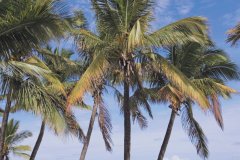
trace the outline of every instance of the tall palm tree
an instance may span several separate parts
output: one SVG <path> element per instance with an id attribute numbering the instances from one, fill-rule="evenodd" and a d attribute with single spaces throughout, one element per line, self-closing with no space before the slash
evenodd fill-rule
<path id="1" fill-rule="evenodd" d="M 223 122 L 221 114 L 220 104 L 218 96 L 221 96 L 225 98 L 229 98 L 231 94 L 237 92 L 224 84 L 225 80 L 238 79 L 239 77 L 236 65 L 232 63 L 225 53 L 221 50 L 210 47 L 203 46 L 199 44 L 195 43 L 190 43 L 183 46 L 177 46 L 171 47 L 167 50 L 169 51 L 168 60 L 182 72 L 185 76 L 190 78 L 193 84 L 202 91 L 211 104 L 209 108 L 213 113 L 217 121 L 221 128 L 223 128 Z M 163 78 L 158 81 L 154 75 L 157 73 L 152 73 L 149 75 L 152 80 L 151 84 L 156 85 L 160 88 L 159 89 L 155 88 L 155 90 L 159 96 L 159 101 L 171 103 L 169 107 L 173 110 L 172 111 L 165 136 L 161 148 L 158 158 L 158 160 L 162 160 L 164 156 L 171 134 L 176 115 L 178 114 L 178 111 L 182 110 L 182 121 L 183 127 L 187 132 L 190 138 L 192 143 L 196 146 L 197 152 L 204 159 L 208 157 L 208 152 L 206 138 L 200 126 L 194 118 L 192 112 L 192 105 L 194 101 L 194 98 L 188 96 L 183 93 L 174 85 L 170 82 Z M 159 77 L 162 75 L 158 75 Z"/>
<path id="2" fill-rule="evenodd" d="M 92 46 L 98 51 L 92 62 L 73 90 L 68 99 L 68 104 L 69 106 L 83 97 L 84 93 L 90 89 L 92 84 L 91 79 L 94 77 L 101 77 L 103 70 L 108 70 L 112 64 L 119 67 L 124 73 L 123 85 L 124 89 L 124 160 L 130 160 L 131 140 L 131 124 L 129 100 L 130 87 L 129 82 L 132 77 L 131 74 L 135 66 L 135 54 L 138 52 L 143 55 L 143 49 L 147 48 L 152 51 L 154 48 L 159 47 L 192 41 L 202 42 L 206 40 L 207 28 L 204 18 L 198 17 L 192 17 L 181 20 L 164 27 L 156 31 L 152 32 L 150 28 L 150 23 L 153 19 L 153 1 L 149 0 L 138 1 L 132 0 L 112 0 L 108 1 L 104 0 L 92 0 L 92 5 L 96 13 L 97 27 L 98 34 L 97 35 L 83 29 L 80 30 L 81 36 L 87 44 Z M 192 95 L 203 105 L 200 106 L 208 106 L 208 102 L 201 92 L 194 87 L 185 77 L 179 75 L 180 73 L 174 70 L 171 72 L 164 70 L 164 74 L 176 85 L 184 89 L 187 94 Z M 169 69 L 169 63 L 164 63 L 164 69 Z"/>
<path id="3" fill-rule="evenodd" d="M 11 153 L 14 155 L 27 159 L 30 157 L 26 152 L 31 150 L 31 147 L 27 145 L 19 145 L 17 144 L 32 136 L 32 133 L 28 131 L 26 131 L 18 132 L 19 128 L 19 121 L 14 121 L 12 118 L 8 123 L 6 133 L 6 138 L 4 148 L 4 158 L 5 160 L 9 160 L 9 154 Z"/>
<path id="4" fill-rule="evenodd" d="M 99 78 L 93 78 L 91 81 L 91 89 L 89 89 L 89 91 L 93 98 L 93 102 L 94 102 L 87 132 L 86 138 L 85 138 L 83 146 L 80 157 L 80 160 L 84 160 L 86 156 L 91 137 L 96 117 L 98 117 L 98 122 L 102 135 L 105 145 L 107 151 L 111 151 L 112 150 L 111 146 L 112 142 L 111 135 L 112 124 L 111 123 L 111 119 L 108 111 L 103 100 L 103 92 L 105 88 L 106 90 L 105 85 L 106 81 L 101 77 L 105 77 L 106 73 L 105 73 Z M 73 35 L 76 44 L 79 56 L 81 58 L 80 62 L 82 65 L 83 71 L 79 74 L 80 78 L 91 63 L 97 54 L 95 47 L 91 45 L 88 45 L 88 42 L 82 37 L 82 33 L 87 33 L 87 29 L 88 25 L 83 13 L 80 11 L 75 11 L 74 16 L 68 19 L 69 22 L 72 28 L 71 32 L 70 32 L 72 37 Z M 83 104 L 83 100 L 81 99 L 77 102 Z"/>

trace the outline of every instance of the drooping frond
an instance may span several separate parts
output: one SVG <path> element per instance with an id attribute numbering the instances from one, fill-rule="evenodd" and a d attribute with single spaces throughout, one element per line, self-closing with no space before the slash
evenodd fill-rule
<path id="1" fill-rule="evenodd" d="M 211 108 L 215 118 L 220 127 L 223 129 L 224 125 L 223 123 L 223 119 L 221 110 L 221 106 L 218 98 L 216 94 L 214 94 L 211 96 L 212 106 L 211 104 L 212 108 Z"/>
<path id="2" fill-rule="evenodd" d="M 223 120 L 221 112 L 221 107 L 218 96 L 221 96 L 225 98 L 230 98 L 230 95 L 237 92 L 233 89 L 225 85 L 220 83 L 213 79 L 207 78 L 203 78 L 205 79 L 196 79 L 192 80 L 192 81 L 209 99 L 212 113 L 214 114 L 216 120 L 221 128 L 223 129 Z"/>
<path id="3" fill-rule="evenodd" d="M 152 119 L 153 117 L 152 112 L 149 102 L 148 104 L 149 96 L 147 93 L 149 93 L 143 88 L 139 89 L 138 88 L 130 98 L 130 108 L 131 106 L 134 111 L 134 106 L 136 106 L 135 108 L 143 107 L 147 112 Z M 138 112 L 137 110 L 136 112 Z"/>
<path id="4" fill-rule="evenodd" d="M 85 135 L 82 129 L 78 123 L 74 115 L 71 113 L 65 111 L 66 115 L 64 117 L 66 125 L 65 133 L 69 134 L 67 133 L 69 133 L 77 137 L 79 140 L 83 142 L 85 138 Z"/>
<path id="5" fill-rule="evenodd" d="M 188 102 L 187 101 L 185 107 L 183 107 L 181 114 L 182 125 L 185 130 L 187 133 L 191 141 L 196 148 L 197 152 L 202 158 L 207 159 L 208 157 L 208 153 L 209 153 L 207 145 L 207 139 L 202 129 L 196 120 L 194 119 L 192 111 L 192 107 L 190 103 Z"/>
<path id="6" fill-rule="evenodd" d="M 109 112 L 104 104 L 104 103 L 101 96 L 98 96 L 97 98 L 99 114 L 98 115 L 98 120 L 99 126 L 103 137 L 104 143 L 105 141 L 105 146 L 108 151 L 112 151 L 112 147 L 111 146 L 112 142 L 111 135 L 112 127 L 111 120 Z"/>

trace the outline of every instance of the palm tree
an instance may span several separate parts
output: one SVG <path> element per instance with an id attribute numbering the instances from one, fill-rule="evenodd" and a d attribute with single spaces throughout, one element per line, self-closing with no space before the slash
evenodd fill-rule
<path id="1" fill-rule="evenodd" d="M 1 1 L 0 16 L 1 21 L 0 24 L 0 42 L 1 60 L 6 62 L 2 65 L 3 69 L 10 68 L 5 66 L 10 66 L 13 70 L 15 69 L 11 67 L 20 67 L 21 69 L 17 71 L 19 73 L 23 71 L 23 65 L 27 65 L 25 67 L 32 76 L 34 72 L 35 73 L 39 74 L 36 67 L 32 67 L 36 69 L 31 70 L 29 65 L 16 61 L 21 61 L 27 57 L 25 57 L 31 50 L 31 49 L 44 42 L 46 42 L 55 37 L 59 37 L 63 35 L 65 26 L 63 19 L 63 14 L 61 14 L 62 8 L 57 4 L 59 3 L 52 0 L 43 0 L 45 1 L 35 0 L 37 1 L 19 0 L 15 1 L 11 0 L 7 1 L 5 0 Z M 0 145 L 0 152 L 2 153 L 3 145 L 4 147 L 5 132 L 8 120 L 8 117 L 11 106 L 11 100 L 13 92 L 14 85 L 8 85 L 2 91 L 6 97 L 6 105 L 3 117 L 1 130 Z M 6 83 L 13 84 L 8 76 L 7 80 L 1 81 L 3 88 Z"/>
<path id="2" fill-rule="evenodd" d="M 12 118 L 8 123 L 6 131 L 6 137 L 3 154 L 5 160 L 9 160 L 9 154 L 11 153 L 14 155 L 25 158 L 25 159 L 29 159 L 30 156 L 29 156 L 26 152 L 31 150 L 31 147 L 27 145 L 18 145 L 18 143 L 20 143 L 26 139 L 32 136 L 32 133 L 28 131 L 26 131 L 18 132 L 19 128 L 19 121 L 14 121 Z"/>
<path id="3" fill-rule="evenodd" d="M 86 156 L 91 137 L 96 117 L 98 117 L 98 122 L 102 135 L 105 145 L 107 151 L 111 151 L 112 150 L 111 146 L 112 142 L 111 135 L 112 124 L 111 123 L 111 119 L 108 111 L 103 100 L 103 92 L 105 88 L 106 90 L 105 85 L 106 81 L 101 77 L 105 77 L 105 73 L 99 78 L 95 78 L 91 80 L 91 89 L 89 89 L 90 92 L 93 98 L 94 103 L 93 106 L 91 116 L 87 133 L 83 146 L 80 157 L 80 160 L 84 160 Z M 97 53 L 94 47 L 95 46 L 88 45 L 88 42 L 83 39 L 81 34 L 82 32 L 87 33 L 87 29 L 88 25 L 83 13 L 80 11 L 75 11 L 74 16 L 68 19 L 69 22 L 72 28 L 71 32 L 70 32 L 72 37 L 73 36 L 76 44 L 79 55 L 81 59 L 79 63 L 81 63 L 81 67 L 79 67 L 84 69 L 78 74 L 81 77 L 86 69 L 90 65 Z M 85 106 L 82 100 L 82 99 L 77 102 Z"/>
<path id="4" fill-rule="evenodd" d="M 124 72 L 124 77 L 123 81 L 124 89 L 124 100 L 123 104 L 124 108 L 124 160 L 130 160 L 131 140 L 131 124 L 129 100 L 130 87 L 129 82 L 132 77 L 131 73 L 135 65 L 135 53 L 144 54 L 142 51 L 147 48 L 151 51 L 155 48 L 165 46 L 193 41 L 204 42 L 207 38 L 206 34 L 207 32 L 207 27 L 205 23 L 205 19 L 200 17 L 193 17 L 184 19 L 171 24 L 160 29 L 154 32 L 151 31 L 150 27 L 150 23 L 153 19 L 152 10 L 153 12 L 153 1 L 149 0 L 138 1 L 132 0 L 128 0 L 124 1 L 120 0 L 112 0 L 108 1 L 104 0 L 92 0 L 91 2 L 96 14 L 98 35 L 83 29 L 79 30 L 81 37 L 86 43 L 94 48 L 96 52 L 95 57 L 71 93 L 68 99 L 68 107 L 83 97 L 84 93 L 90 89 L 92 83 L 91 78 L 102 77 L 102 71 L 109 70 L 110 66 L 118 66 L 118 68 Z M 194 95 L 194 96 L 202 106 L 208 106 L 208 102 L 201 92 L 194 87 L 185 77 L 179 75 L 180 73 L 175 70 L 169 71 L 163 70 L 168 79 L 183 90 L 189 95 Z M 163 69 L 170 69 L 169 63 L 160 63 L 165 65 Z M 164 61 L 163 57 L 160 61 Z"/>
<path id="5" fill-rule="evenodd" d="M 51 79 L 53 83 L 46 83 L 46 87 L 45 91 L 48 94 L 56 96 L 58 103 L 54 103 L 49 106 L 41 106 L 46 108 L 52 107 L 61 108 L 61 110 L 52 110 L 51 117 L 42 113 L 38 110 L 37 106 L 29 106 L 21 107 L 19 108 L 27 111 L 36 112 L 40 114 L 43 118 L 38 138 L 35 145 L 31 155 L 30 160 L 34 160 L 41 143 L 42 139 L 44 135 L 45 127 L 46 124 L 53 129 L 56 134 L 65 133 L 69 132 L 81 140 L 85 137 L 83 132 L 79 125 L 76 121 L 74 115 L 70 113 L 66 114 L 65 104 L 66 96 L 67 92 L 69 92 L 68 80 L 76 74 L 81 71 L 76 63 L 68 59 L 73 53 L 67 50 L 63 49 L 61 52 L 56 48 L 52 54 L 50 47 L 46 49 L 38 49 L 38 53 L 40 57 L 44 60 L 42 61 L 36 57 L 32 57 L 27 61 L 40 67 L 40 66 L 47 70 L 51 70 L 54 74 L 55 78 Z M 41 101 L 40 99 L 35 98 L 36 100 Z"/>
<path id="6" fill-rule="evenodd" d="M 229 98 L 231 93 L 237 92 L 224 84 L 225 80 L 238 79 L 239 77 L 236 65 L 232 63 L 225 53 L 221 50 L 216 49 L 212 47 L 208 47 L 195 43 L 190 43 L 183 46 L 176 46 L 168 48 L 169 53 L 168 60 L 186 76 L 190 78 L 193 84 L 202 91 L 209 101 L 210 105 L 210 109 L 213 113 L 217 121 L 221 128 L 223 128 L 223 122 L 221 114 L 220 104 L 218 96 L 221 96 L 225 98 Z M 173 110 L 172 111 L 165 136 L 161 148 L 158 158 L 158 160 L 162 160 L 164 156 L 171 134 L 175 119 L 176 115 L 178 111 L 182 110 L 182 121 L 183 127 L 187 132 L 190 139 L 192 143 L 196 146 L 197 152 L 204 159 L 208 157 L 208 152 L 206 136 L 204 134 L 200 126 L 194 118 L 192 111 L 192 105 L 195 99 L 186 95 L 182 92 L 174 85 L 163 77 L 159 80 L 156 79 L 156 73 L 152 73 L 148 75 L 152 80 L 151 82 L 153 86 L 158 86 L 160 89 L 154 88 L 159 96 L 157 101 L 167 102 L 171 103 L 169 107 Z M 157 77 L 162 77 L 158 73 Z"/>

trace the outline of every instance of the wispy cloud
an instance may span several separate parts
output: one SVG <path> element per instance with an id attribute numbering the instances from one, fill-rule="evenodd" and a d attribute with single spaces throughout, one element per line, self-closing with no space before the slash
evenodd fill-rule
<path id="1" fill-rule="evenodd" d="M 192 0 L 175 0 L 175 2 L 177 5 L 177 7 L 176 7 L 179 14 L 184 15 L 189 14 L 192 9 L 194 5 Z"/>
<path id="2" fill-rule="evenodd" d="M 193 1 L 191 0 L 156 0 L 156 4 L 154 7 L 154 13 L 155 19 L 156 17 L 153 27 L 154 30 L 160 26 L 163 26 L 173 22 L 183 16 L 185 16 L 191 12 L 194 5 Z M 158 27 L 156 27 L 157 25 Z"/>
<path id="3" fill-rule="evenodd" d="M 233 13 L 228 13 L 223 16 L 223 23 L 228 26 L 232 26 L 237 24 L 240 20 L 240 9 L 238 9 L 232 12 Z"/>
<path id="4" fill-rule="evenodd" d="M 155 8 L 158 13 L 162 13 L 166 11 L 170 5 L 170 1 L 172 0 L 157 0 L 156 3 L 156 8 Z"/>

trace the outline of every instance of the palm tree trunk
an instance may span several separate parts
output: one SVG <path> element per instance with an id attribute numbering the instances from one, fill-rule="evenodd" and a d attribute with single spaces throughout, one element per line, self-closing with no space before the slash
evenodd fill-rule
<path id="1" fill-rule="evenodd" d="M 171 115 L 168 125 L 166 133 L 162 144 L 160 152 L 158 158 L 158 160 L 163 160 L 166 150 L 167 146 L 168 145 L 172 130 L 174 122 L 176 116 L 176 112 L 173 108 L 171 114 Z"/>
<path id="2" fill-rule="evenodd" d="M 92 112 L 90 121 L 86 137 L 84 141 L 84 143 L 80 158 L 80 160 L 85 160 L 86 155 L 88 148 L 92 132 L 95 120 L 97 114 L 98 102 L 98 97 L 94 96 L 94 104 Z"/>
<path id="3" fill-rule="evenodd" d="M 9 115 L 11 108 L 11 95 L 10 92 L 7 96 L 6 106 L 3 114 L 2 121 L 1 131 L 0 140 L 0 160 L 3 160 L 4 158 L 4 152 L 5 138 L 6 130 L 8 121 Z"/>
<path id="4" fill-rule="evenodd" d="M 131 142 L 131 121 L 130 114 L 129 97 L 129 62 L 126 62 L 125 66 L 124 67 L 124 100 L 123 104 L 124 110 L 124 160 L 130 160 Z"/>
<path id="5" fill-rule="evenodd" d="M 30 160 L 34 160 L 36 156 L 38 151 L 44 135 L 45 127 L 45 122 L 43 119 L 41 126 L 40 132 L 39 133 L 38 138 L 36 142 L 30 157 Z"/>

